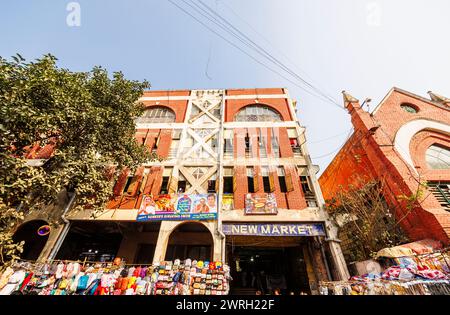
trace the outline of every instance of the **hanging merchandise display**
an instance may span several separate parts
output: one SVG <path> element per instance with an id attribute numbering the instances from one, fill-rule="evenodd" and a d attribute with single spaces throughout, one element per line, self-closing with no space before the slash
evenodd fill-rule
<path id="1" fill-rule="evenodd" d="M 360 276 L 354 276 L 349 281 L 327 282 L 320 283 L 319 291 L 321 295 L 450 295 L 450 277 L 449 266 L 450 260 L 448 248 L 439 251 L 431 252 L 426 254 L 394 257 L 389 258 L 389 267 L 381 273 L 373 273 Z"/>
<path id="2" fill-rule="evenodd" d="M 23 261 L 15 263 L 12 267 L 8 267 L 0 276 L 0 295 L 14 295 L 19 294 L 32 295 L 227 295 L 229 291 L 229 283 L 231 279 L 228 265 L 219 262 L 197 261 L 188 259 L 184 261 L 177 260 L 173 261 L 167 261 L 147 266 L 143 265 L 118 265 L 118 260 L 113 263 L 100 263 L 82 264 L 78 262 L 61 261 L 49 263 L 35 263 Z"/>
<path id="3" fill-rule="evenodd" d="M 436 280 L 432 281 L 428 280 L 413 280 L 409 281 L 389 280 L 375 279 L 377 280 L 358 281 L 320 282 L 319 291 L 321 295 L 450 295 L 450 280 Z"/>

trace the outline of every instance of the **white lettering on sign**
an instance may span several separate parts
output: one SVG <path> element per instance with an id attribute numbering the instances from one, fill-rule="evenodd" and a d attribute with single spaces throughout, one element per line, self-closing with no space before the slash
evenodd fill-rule
<path id="1" fill-rule="evenodd" d="M 232 224 L 228 225 L 224 225 L 224 233 L 228 235 L 255 235 L 290 236 L 306 236 L 321 235 L 325 235 L 320 224 L 313 225 L 309 224 L 235 224 L 237 225 Z M 317 231 L 315 228 L 317 225 Z"/>
<path id="2" fill-rule="evenodd" d="M 280 232 L 277 226 L 273 226 L 272 230 L 272 234 L 280 234 Z"/>
<path id="3" fill-rule="evenodd" d="M 289 234 L 291 234 L 295 235 L 296 234 L 295 227 L 295 226 L 289 226 Z"/>
<path id="4" fill-rule="evenodd" d="M 261 228 L 261 234 L 270 234 L 270 226 L 268 225 L 262 225 Z"/>
<path id="5" fill-rule="evenodd" d="M 257 234 L 258 232 L 257 226 L 256 225 L 252 225 L 248 227 L 249 229 L 249 234 Z"/>

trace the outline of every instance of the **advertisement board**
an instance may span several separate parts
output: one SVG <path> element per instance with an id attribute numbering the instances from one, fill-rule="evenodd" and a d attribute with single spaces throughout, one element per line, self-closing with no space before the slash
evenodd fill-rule
<path id="1" fill-rule="evenodd" d="M 170 194 L 154 196 L 150 195 L 144 195 L 139 210 L 138 209 L 137 221 L 150 221 L 173 220 L 212 220 L 217 219 L 217 195 L 212 193 L 208 194 Z"/>
<path id="2" fill-rule="evenodd" d="M 272 193 L 264 194 L 266 193 L 258 194 L 254 194 L 248 193 L 245 198 L 245 215 L 276 215 L 278 212 L 277 207 L 276 196 Z"/>

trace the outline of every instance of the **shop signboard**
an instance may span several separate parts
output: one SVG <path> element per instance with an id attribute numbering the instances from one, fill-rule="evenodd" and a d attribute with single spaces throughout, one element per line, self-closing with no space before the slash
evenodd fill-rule
<path id="1" fill-rule="evenodd" d="M 255 194 L 247 193 L 245 201 L 245 215 L 276 215 L 278 212 L 277 208 L 277 204 L 275 196 L 273 193 L 264 194 L 253 193 Z"/>
<path id="2" fill-rule="evenodd" d="M 223 223 L 223 232 L 225 235 L 236 236 L 273 236 L 277 237 L 286 236 L 326 236 L 324 227 L 322 223 L 266 223 L 268 224 L 260 223 Z"/>
<path id="3" fill-rule="evenodd" d="M 150 195 L 144 195 L 139 209 L 138 210 L 137 221 L 142 221 L 183 220 L 213 220 L 217 219 L 217 194 L 170 194 L 154 196 Z"/>
<path id="4" fill-rule="evenodd" d="M 222 210 L 226 211 L 230 211 L 234 209 L 234 195 L 232 194 L 224 194 L 222 197 Z"/>

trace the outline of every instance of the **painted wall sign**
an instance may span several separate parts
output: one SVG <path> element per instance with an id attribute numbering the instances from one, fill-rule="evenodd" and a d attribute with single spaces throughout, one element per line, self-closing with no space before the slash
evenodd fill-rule
<path id="1" fill-rule="evenodd" d="M 144 195 L 139 210 L 138 209 L 137 221 L 150 221 L 173 220 L 212 220 L 217 219 L 217 194 L 178 194 L 167 194 L 154 197 L 150 195 Z"/>
<path id="2" fill-rule="evenodd" d="M 324 227 L 322 223 L 300 223 L 296 224 L 282 223 L 273 223 L 269 224 L 257 223 L 223 223 L 223 233 L 226 235 L 259 236 L 326 236 Z"/>

